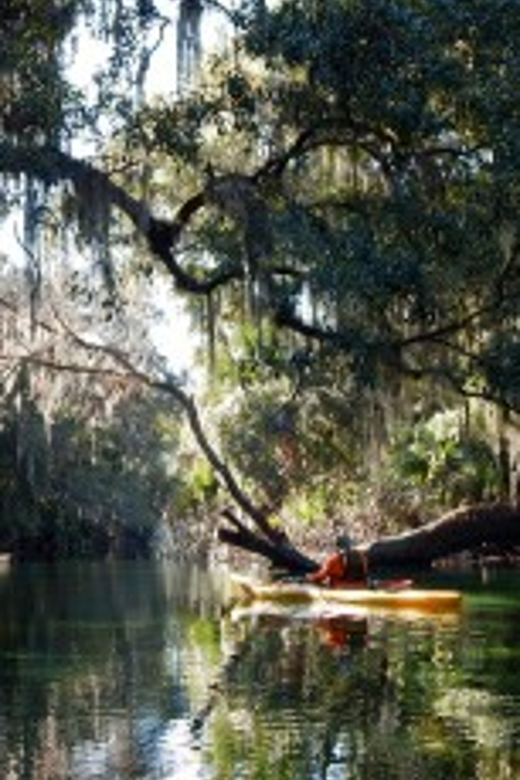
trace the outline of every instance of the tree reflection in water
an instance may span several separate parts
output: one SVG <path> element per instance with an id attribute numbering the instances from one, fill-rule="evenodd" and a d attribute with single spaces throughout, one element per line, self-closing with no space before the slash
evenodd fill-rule
<path id="1" fill-rule="evenodd" d="M 506 780 L 520 775 L 520 680 L 517 674 L 520 606 L 514 595 L 505 602 L 475 600 L 459 622 L 405 621 L 394 617 L 324 616 L 221 614 L 220 581 L 201 569 L 136 563 L 99 566 L 75 565 L 15 569 L 0 581 L 0 774 L 7 780 L 177 780 L 344 779 L 399 780 L 403 778 Z"/>
<path id="2" fill-rule="evenodd" d="M 511 619 L 516 626 L 520 603 L 511 611 L 495 611 L 491 634 L 486 627 L 490 616 L 476 608 L 457 620 L 422 619 L 411 622 L 394 617 L 373 617 L 364 622 L 343 618 L 302 622 L 277 616 L 251 615 L 247 629 L 255 634 L 254 648 L 230 682 L 226 704 L 215 719 L 211 758 L 218 769 L 215 777 L 364 778 L 391 780 L 405 778 L 480 778 L 484 780 L 520 776 L 520 714 L 512 715 L 511 700 L 519 713 L 520 690 L 510 664 L 496 666 L 489 685 L 510 688 L 508 696 L 477 697 L 486 712 L 478 714 L 463 694 L 453 710 L 449 703 L 454 691 L 480 690 L 488 659 L 500 647 L 503 660 L 516 656 L 517 643 L 502 645 L 505 635 L 511 643 Z M 477 739 L 475 731 L 483 714 L 488 721 L 486 741 Z M 489 734 L 502 735 L 492 743 Z"/>

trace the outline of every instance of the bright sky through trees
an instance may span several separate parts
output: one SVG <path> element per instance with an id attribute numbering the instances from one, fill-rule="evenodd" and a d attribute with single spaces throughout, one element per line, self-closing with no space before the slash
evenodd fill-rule
<path id="1" fill-rule="evenodd" d="M 171 295 L 169 286 L 159 283 L 155 292 L 157 305 L 163 313 L 160 324 L 156 324 L 152 331 L 155 344 L 173 370 L 180 372 L 192 367 L 195 345 L 183 302 Z M 157 0 L 155 5 L 159 14 L 171 22 L 162 27 L 161 34 L 157 33 L 156 47 L 145 82 L 145 96 L 152 99 L 157 96 L 174 96 L 177 90 L 176 64 L 177 60 L 177 20 L 179 5 L 178 0 Z M 74 31 L 65 49 L 68 79 L 82 92 L 88 103 L 95 101 L 94 77 L 102 72 L 110 55 L 110 45 L 96 36 L 83 22 Z M 12 212 L 0 226 L 0 233 L 5 256 L 12 262 L 22 267 L 28 262 L 28 251 L 24 244 L 24 214 L 20 211 Z M 201 43 L 203 52 L 210 52 L 227 40 L 229 32 L 229 23 L 222 11 L 208 10 L 203 17 L 201 27 Z M 70 151 L 75 155 L 81 157 L 95 152 L 94 142 L 83 135 L 71 140 Z M 111 128 L 102 126 L 103 137 L 102 144 L 110 143 Z"/>

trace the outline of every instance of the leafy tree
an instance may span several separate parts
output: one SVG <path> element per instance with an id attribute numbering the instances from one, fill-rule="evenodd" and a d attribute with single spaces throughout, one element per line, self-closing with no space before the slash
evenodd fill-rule
<path id="1" fill-rule="evenodd" d="M 425 422 L 416 422 L 413 426 L 402 429 L 388 447 L 384 464 L 386 503 L 382 495 L 382 502 L 389 516 L 398 515 L 402 520 L 418 514 L 419 507 L 433 515 L 439 508 L 457 505 L 464 502 L 478 503 L 498 499 L 501 491 L 500 470 L 497 457 L 481 432 L 469 430 L 458 410 L 447 410 L 435 414 Z M 391 510 L 389 498 L 399 498 L 399 507 Z M 392 486 L 396 492 L 392 497 Z"/>
<path id="2" fill-rule="evenodd" d="M 75 296 L 75 311 L 64 306 L 59 318 L 55 315 L 56 298 L 45 285 L 45 305 L 40 305 L 38 319 L 28 323 L 25 289 L 19 274 L 4 278 L 0 295 L 1 363 L 4 378 L 0 390 L 0 477 L 2 488 L 0 503 L 0 547 L 15 550 L 19 556 L 105 556 L 108 552 L 126 556 L 149 554 L 159 527 L 176 519 L 173 507 L 180 484 L 174 469 L 179 437 L 178 409 L 171 399 L 149 392 L 116 369 L 108 348 L 92 350 L 72 329 L 82 332 L 92 327 L 93 303 L 85 310 L 80 294 Z M 132 306 L 120 307 L 118 320 L 104 322 L 104 336 L 119 341 L 124 333 L 127 341 L 150 364 L 158 358 L 133 317 L 145 311 L 143 302 L 133 301 Z M 62 288 L 67 288 L 67 274 L 61 276 Z"/>
<path id="3" fill-rule="evenodd" d="M 58 55 L 44 90 L 67 96 L 37 134 L 3 124 L 0 135 L 0 172 L 9 180 L 22 176 L 53 192 L 52 208 L 67 205 L 65 231 L 73 217 L 91 243 L 104 247 L 103 264 L 110 272 L 120 240 L 139 249 L 141 268 L 162 268 L 175 283 L 175 291 L 201 303 L 215 358 L 241 326 L 256 332 L 241 355 L 254 359 L 257 380 L 265 382 L 265 371 L 294 378 L 299 395 L 320 387 L 345 388 L 368 418 L 376 408 L 406 417 L 410 400 L 419 392 L 440 393 L 442 398 L 477 396 L 518 412 L 516 392 L 519 300 L 517 191 L 519 120 L 516 90 L 520 68 L 518 45 L 520 8 L 517 2 L 409 0 L 284 0 L 269 7 L 261 0 L 243 3 L 230 15 L 235 31 L 232 50 L 207 64 L 198 83 L 178 100 L 123 100 L 123 90 L 144 84 L 137 64 L 152 55 L 151 38 L 163 22 L 152 4 L 105 1 L 103 17 L 95 17 L 90 5 L 67 3 L 66 23 L 53 27 L 55 38 L 15 4 L 1 31 L 6 40 L 17 24 L 55 53 L 78 20 L 96 21 L 112 48 L 95 109 L 69 90 Z M 65 142 L 67 134 L 92 132 L 98 118 L 110 117 L 111 139 L 93 159 L 72 154 Z M 26 44 L 8 60 L 6 83 L 22 73 L 23 56 L 37 58 L 35 47 Z M 386 417 L 371 424 L 384 436 L 392 421 Z M 19 88 L 8 104 L 17 105 L 28 90 Z M 145 46 L 138 46 L 137 29 L 144 33 Z"/>

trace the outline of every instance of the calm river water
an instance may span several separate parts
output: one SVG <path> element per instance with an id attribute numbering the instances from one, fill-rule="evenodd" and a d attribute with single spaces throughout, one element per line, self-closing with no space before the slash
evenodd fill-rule
<path id="1" fill-rule="evenodd" d="M 97 564 L 29 565 L 0 571 L 0 779 L 9 780 L 352 780 L 510 780 L 520 777 L 520 572 L 506 571 L 461 577 L 455 584 L 465 590 L 462 615 L 441 620 L 387 615 L 358 616 L 260 615 L 226 611 L 225 578 L 219 573 L 172 564 Z"/>

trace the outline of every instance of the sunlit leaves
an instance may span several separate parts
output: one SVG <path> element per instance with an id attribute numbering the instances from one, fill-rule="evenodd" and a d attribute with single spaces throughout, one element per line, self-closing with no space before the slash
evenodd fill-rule
<path id="1" fill-rule="evenodd" d="M 147 69 L 166 24 L 153 3 L 106 0 L 100 4 L 67 4 L 69 14 L 53 33 L 40 12 L 31 25 L 24 10 L 17 22 L 3 20 L 0 34 L 21 20 L 27 37 L 19 49 L 10 44 L 3 55 L 11 78 L 0 81 L 5 106 L 2 133 L 15 142 L 64 138 L 71 125 L 104 130 L 97 142 L 111 136 L 99 167 L 126 190 L 117 192 L 118 206 L 126 191 L 135 197 L 130 218 L 140 236 L 133 268 L 168 267 L 180 289 L 207 296 L 205 314 L 196 324 L 210 333 L 214 373 L 230 388 L 294 378 L 294 354 L 306 355 L 305 387 L 361 388 L 380 393 L 406 417 L 407 382 L 422 379 L 428 392 L 441 385 L 464 393 L 485 391 L 510 406 L 517 406 L 515 361 L 518 324 L 518 213 L 520 157 L 520 112 L 518 108 L 520 8 L 518 2 L 415 0 L 287 0 L 278 3 L 246 2 L 236 9 L 233 45 L 216 56 L 203 57 L 197 77 L 180 98 L 170 90 L 147 104 L 143 90 Z M 57 49 L 78 20 L 106 47 L 103 65 L 95 68 L 94 94 L 78 105 L 79 95 L 68 93 Z M 98 190 L 75 191 L 89 208 L 71 208 L 63 215 L 91 244 L 108 245 L 107 210 Z M 159 233 L 148 229 L 154 215 L 160 215 L 163 242 L 151 240 Z M 236 372 L 220 369 L 236 345 Z M 135 216 L 143 202 L 143 221 Z M 134 237 L 126 233 L 126 250 Z"/>

